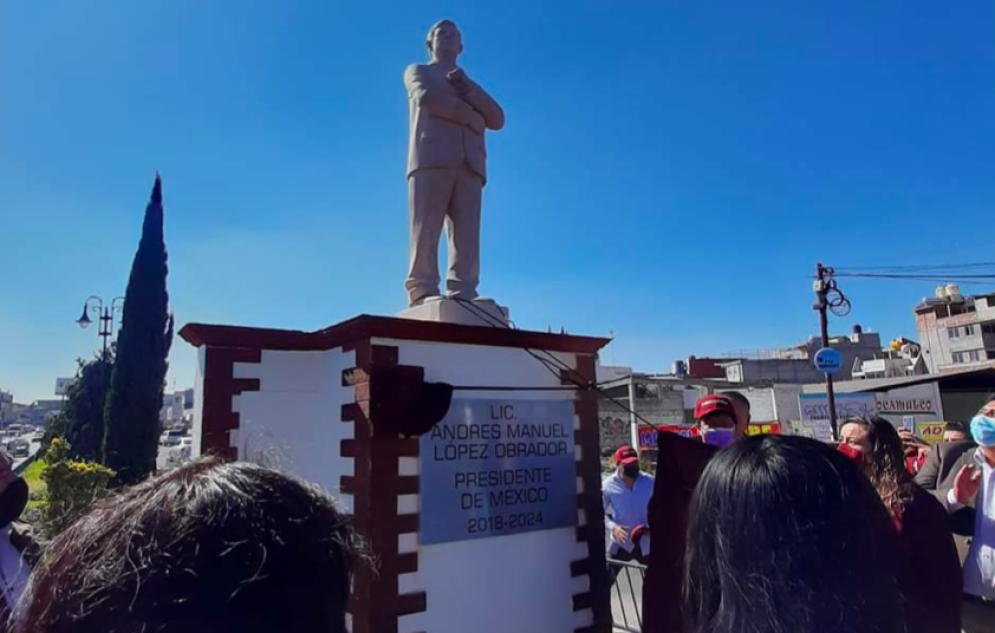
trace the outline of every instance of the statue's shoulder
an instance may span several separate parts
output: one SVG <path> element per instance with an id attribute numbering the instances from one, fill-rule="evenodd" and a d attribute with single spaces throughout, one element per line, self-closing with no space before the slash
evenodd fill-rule
<path id="1" fill-rule="evenodd" d="M 429 73 L 432 65 L 426 64 L 422 64 L 414 63 L 407 66 L 404 72 L 405 77 L 416 75 L 423 75 Z"/>

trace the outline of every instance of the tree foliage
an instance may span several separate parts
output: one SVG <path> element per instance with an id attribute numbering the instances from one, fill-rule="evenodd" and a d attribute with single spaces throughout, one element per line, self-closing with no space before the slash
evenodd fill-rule
<path id="1" fill-rule="evenodd" d="M 124 302 L 122 322 L 117 338 L 116 355 L 105 411 L 104 463 L 117 472 L 115 484 L 131 484 L 139 482 L 154 471 L 159 431 L 159 413 L 162 406 L 164 383 L 173 331 L 173 320 L 168 311 L 167 274 L 167 254 L 164 241 L 161 181 L 157 175 L 149 204 L 146 209 L 141 240 L 133 262 Z"/>
<path id="2" fill-rule="evenodd" d="M 46 497 L 41 513 L 41 527 L 47 538 L 53 538 L 87 512 L 94 501 L 107 494 L 107 486 L 115 472 L 95 462 L 72 459 L 73 447 L 63 439 L 57 437 L 52 439 L 44 458 L 45 468 L 41 476 L 46 485 Z"/>
<path id="3" fill-rule="evenodd" d="M 103 443 L 105 431 L 104 416 L 106 394 L 113 364 L 100 358 L 86 363 L 81 361 L 77 381 L 68 389 L 67 398 L 61 413 L 64 418 L 64 428 L 61 434 L 72 446 L 73 456 L 81 460 L 103 462 Z"/>

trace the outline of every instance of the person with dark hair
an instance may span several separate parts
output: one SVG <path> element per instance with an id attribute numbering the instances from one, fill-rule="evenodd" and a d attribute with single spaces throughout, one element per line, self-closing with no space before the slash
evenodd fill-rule
<path id="1" fill-rule="evenodd" d="M 964 423 L 957 421 L 946 422 L 943 433 L 943 443 L 970 441 L 970 436 L 967 428 Z"/>
<path id="2" fill-rule="evenodd" d="M 964 596 L 962 615 L 963 630 L 967 633 L 995 632 L 995 399 L 990 399 L 971 421 L 970 430 L 973 441 L 939 445 L 916 479 L 930 488 L 949 514 L 955 532 L 964 538 L 962 545 Z"/>
<path id="3" fill-rule="evenodd" d="M 747 433 L 748 427 L 751 420 L 751 403 L 741 392 L 735 391 L 726 391 L 721 394 L 729 399 L 733 406 L 735 413 L 737 422 L 736 427 L 739 432 L 739 437 L 744 437 Z"/>
<path id="4" fill-rule="evenodd" d="M 979 412 L 980 415 L 984 415 L 990 417 L 995 417 L 995 392 L 988 395 L 986 402 L 982 407 Z"/>
<path id="5" fill-rule="evenodd" d="M 26 507 L 29 497 L 28 483 L 13 472 L 13 460 L 6 451 L 0 448 L 0 594 L 0 633 L 8 633 L 11 629 L 11 614 L 16 612 L 28 581 L 32 567 L 38 560 L 38 547 L 33 537 L 31 528 L 17 521 Z"/>
<path id="6" fill-rule="evenodd" d="M 707 465 L 691 502 L 686 565 L 685 613 L 688 633 L 904 633 L 917 630 L 914 620 L 908 616 L 900 587 L 905 570 L 899 539 L 877 494 L 853 462 L 819 441 L 796 436 L 760 435 L 740 441 L 722 451 Z"/>
<path id="7" fill-rule="evenodd" d="M 920 620 L 926 633 L 960 633 L 962 578 L 956 545 L 944 508 L 935 498 L 915 484 L 906 464 L 903 443 L 896 428 L 889 422 L 879 417 L 867 418 L 856 417 L 845 420 L 840 427 L 841 448 L 862 468 L 884 504 L 901 539 L 910 563 L 910 573 L 907 594 L 911 603 L 923 606 Z"/>
<path id="8" fill-rule="evenodd" d="M 914 481 L 920 487 L 934 496 L 943 505 L 947 505 L 947 493 L 952 487 L 956 475 L 963 467 L 973 464 L 978 447 L 969 434 L 963 441 L 948 440 L 946 430 L 943 443 L 935 445 L 923 465 L 915 475 Z M 962 563 L 966 560 L 970 545 L 969 535 L 973 532 L 973 518 L 962 512 L 956 512 L 950 517 L 959 556 Z M 951 421 L 946 427 L 955 433 L 959 429 L 965 428 L 963 424 Z"/>
<path id="9" fill-rule="evenodd" d="M 200 460 L 150 480 L 100 504 L 63 533 L 50 546 L 31 580 L 17 627 L 23 633 L 135 632 L 178 633 L 309 633 L 314 631 L 345 633 L 345 612 L 350 590 L 350 556 L 354 541 L 348 519 L 333 499 L 313 485 L 255 464 Z"/>

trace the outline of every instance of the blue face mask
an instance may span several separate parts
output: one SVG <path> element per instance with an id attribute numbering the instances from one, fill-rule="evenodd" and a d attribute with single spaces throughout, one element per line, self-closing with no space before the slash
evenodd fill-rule
<path id="1" fill-rule="evenodd" d="M 970 426 L 971 433 L 973 438 L 978 445 L 985 447 L 995 446 L 995 418 L 982 415 L 978 415 L 972 419 Z"/>

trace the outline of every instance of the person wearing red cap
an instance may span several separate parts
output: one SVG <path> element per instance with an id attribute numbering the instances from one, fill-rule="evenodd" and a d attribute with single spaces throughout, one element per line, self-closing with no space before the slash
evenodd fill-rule
<path id="1" fill-rule="evenodd" d="M 717 394 L 704 396 L 696 402 L 694 415 L 703 437 L 714 431 L 731 432 L 730 438 L 739 439 L 744 436 L 748 419 L 744 419 L 741 424 L 732 400 L 728 396 Z"/>
<path id="2" fill-rule="evenodd" d="M 660 487 L 654 489 L 648 512 L 650 524 L 657 536 L 657 546 L 647 558 L 647 569 L 643 587 L 643 613 L 642 632 L 647 633 L 685 633 L 682 608 L 684 589 L 684 558 L 686 549 L 690 502 L 695 488 L 706 466 L 721 447 L 745 437 L 749 420 L 749 408 L 739 415 L 731 397 L 721 394 L 709 394 L 696 401 L 694 415 L 705 442 L 688 439 L 672 433 L 659 433 L 657 443 L 657 477 Z"/>
<path id="3" fill-rule="evenodd" d="M 625 562 L 636 561 L 643 564 L 650 551 L 650 536 L 648 528 L 648 507 L 654 484 L 653 476 L 640 473 L 639 458 L 637 451 L 630 446 L 622 446 L 615 453 L 613 457 L 617 472 L 603 480 L 602 493 L 606 525 L 609 532 L 608 556 L 613 559 Z M 612 571 L 612 579 L 619 571 L 615 566 Z"/>

